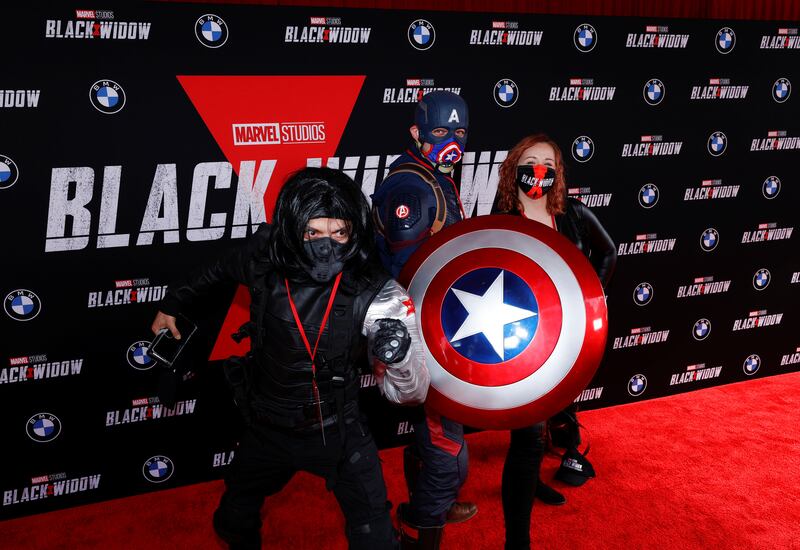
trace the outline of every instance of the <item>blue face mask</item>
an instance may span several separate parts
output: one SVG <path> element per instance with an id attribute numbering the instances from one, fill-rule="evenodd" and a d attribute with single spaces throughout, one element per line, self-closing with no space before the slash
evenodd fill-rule
<path id="1" fill-rule="evenodd" d="M 424 156 L 436 166 L 451 166 L 461 160 L 463 152 L 461 145 L 454 136 L 453 138 L 434 144 L 429 152 Z"/>
<path id="2" fill-rule="evenodd" d="M 469 123 L 468 108 L 463 98 L 452 92 L 439 90 L 426 94 L 418 104 L 415 114 L 415 123 L 419 131 L 418 143 L 421 149 L 429 147 L 432 148 L 423 155 L 441 171 L 446 172 L 452 170 L 454 164 L 460 161 L 466 145 L 466 135 L 460 137 L 454 133 L 460 129 L 467 130 Z M 438 128 L 447 129 L 447 134 L 443 136 L 434 136 L 433 131 Z"/>

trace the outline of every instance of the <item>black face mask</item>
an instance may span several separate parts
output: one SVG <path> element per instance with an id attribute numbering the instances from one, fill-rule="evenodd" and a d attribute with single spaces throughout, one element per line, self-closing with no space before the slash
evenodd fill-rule
<path id="1" fill-rule="evenodd" d="M 535 165 L 521 165 L 517 167 L 517 185 L 526 195 L 534 199 L 540 198 L 549 191 L 554 186 L 556 174 L 554 169 L 540 164 Z"/>
<path id="2" fill-rule="evenodd" d="M 346 245 L 335 241 L 328 237 L 304 241 L 304 251 L 311 265 L 307 265 L 304 261 L 304 267 L 313 280 L 320 283 L 329 281 L 344 269 L 344 264 Z"/>

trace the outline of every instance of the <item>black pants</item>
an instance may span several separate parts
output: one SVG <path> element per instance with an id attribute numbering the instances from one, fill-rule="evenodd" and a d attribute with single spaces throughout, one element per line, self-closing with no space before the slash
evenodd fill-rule
<path id="1" fill-rule="evenodd" d="M 337 426 L 326 428 L 327 445 L 323 446 L 319 429 L 307 433 L 261 426 L 248 429 L 242 439 L 225 480 L 226 488 L 214 517 L 214 527 L 221 538 L 230 544 L 231 549 L 257 549 L 261 547 L 261 527 L 260 510 L 266 496 L 278 493 L 289 481 L 297 471 L 306 471 L 324 478 L 328 489 L 333 491 L 346 520 L 346 533 L 351 549 L 391 549 L 395 544 L 385 486 L 376 445 L 367 427 L 356 419 L 348 419 L 345 429 L 346 435 L 343 443 Z"/>
<path id="2" fill-rule="evenodd" d="M 505 550 L 530 549 L 530 523 L 535 491 L 545 447 L 544 431 L 546 423 L 542 422 L 528 427 L 511 431 L 511 440 L 502 475 L 502 500 L 505 524 L 506 537 Z"/>

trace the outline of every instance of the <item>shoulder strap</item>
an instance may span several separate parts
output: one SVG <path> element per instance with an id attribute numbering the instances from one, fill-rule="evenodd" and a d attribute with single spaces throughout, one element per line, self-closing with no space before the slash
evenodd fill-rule
<path id="1" fill-rule="evenodd" d="M 391 170 L 387 176 L 387 178 L 393 175 L 401 173 L 410 173 L 418 176 L 429 185 L 436 199 L 436 213 L 435 218 L 431 227 L 431 234 L 437 233 L 444 226 L 447 216 L 447 208 L 444 193 L 438 181 L 432 173 L 425 167 L 415 163 L 402 163 Z"/>

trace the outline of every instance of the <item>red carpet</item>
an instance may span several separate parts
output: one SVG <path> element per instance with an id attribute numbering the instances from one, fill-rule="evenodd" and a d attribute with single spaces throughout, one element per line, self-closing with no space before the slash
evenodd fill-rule
<path id="1" fill-rule="evenodd" d="M 599 475 L 578 489 L 553 482 L 569 499 L 562 507 L 535 506 L 532 525 L 533 547 L 558 549 L 701 548 L 800 548 L 800 406 L 800 372 L 580 414 L 593 448 L 589 456 Z M 0 547 L 18 549 L 219 549 L 224 547 L 211 530 L 210 517 L 223 487 L 219 481 L 17 519 L 0 523 Z M 264 534 L 265 548 L 300 550 L 311 549 L 346 548 L 337 504 L 318 479 L 299 474 L 281 494 L 266 501 Z M 447 528 L 442 548 L 502 548 L 503 534 L 500 500 L 500 474 L 508 437 L 504 431 L 468 435 L 471 457 L 470 476 L 461 498 L 478 501 L 480 513 L 469 522 Z M 404 499 L 400 449 L 383 452 L 384 470 L 393 503 Z M 559 462 L 554 455 L 545 459 L 543 478 L 549 481 Z"/>

